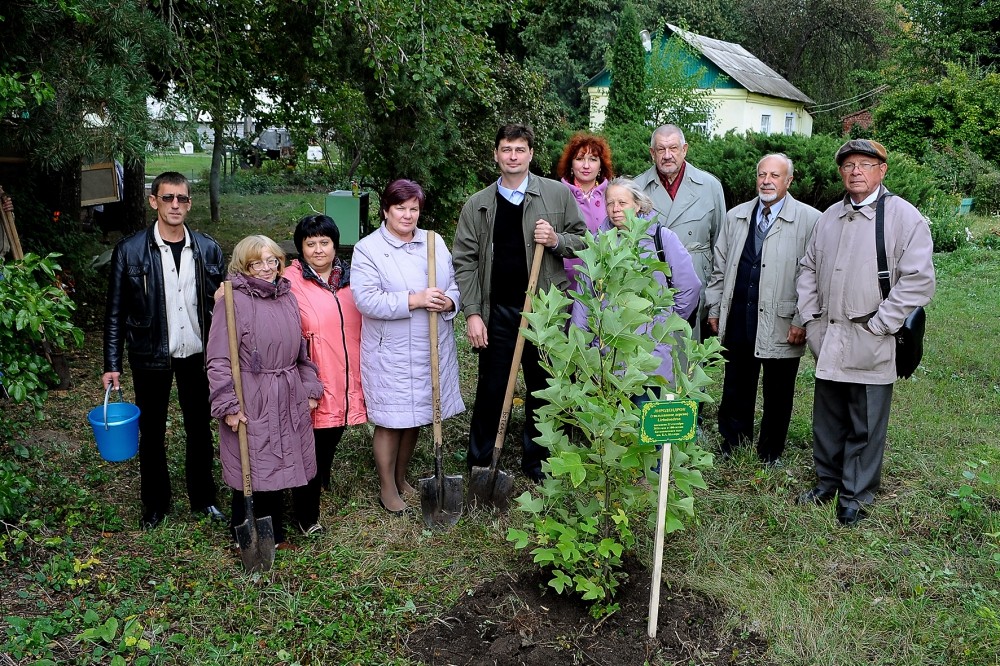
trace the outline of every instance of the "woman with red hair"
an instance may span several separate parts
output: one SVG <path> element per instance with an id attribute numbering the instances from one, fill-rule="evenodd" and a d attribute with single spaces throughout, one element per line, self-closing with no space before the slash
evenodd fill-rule
<path id="1" fill-rule="evenodd" d="M 561 180 L 573 193 L 588 229 L 592 234 L 596 234 L 601 223 L 606 219 L 605 192 L 609 181 L 614 178 L 610 148 L 605 138 L 585 132 L 578 132 L 571 137 L 560 158 L 557 168 Z M 575 267 L 582 263 L 578 258 L 564 259 L 567 274 L 571 285 L 575 286 L 577 272 Z"/>

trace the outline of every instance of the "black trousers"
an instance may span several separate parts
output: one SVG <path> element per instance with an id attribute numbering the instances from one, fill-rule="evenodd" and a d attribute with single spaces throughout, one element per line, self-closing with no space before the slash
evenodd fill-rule
<path id="1" fill-rule="evenodd" d="M 762 383 L 763 407 L 757 451 L 762 461 L 771 462 L 779 458 L 785 447 L 793 405 L 795 382 L 800 358 L 764 359 L 756 357 L 751 346 L 738 345 L 724 352 L 726 363 L 722 398 L 718 413 L 720 434 L 723 438 L 722 449 L 724 453 L 731 453 L 736 447 L 753 442 L 754 421 L 759 377 L 763 371 Z"/>
<path id="2" fill-rule="evenodd" d="M 158 370 L 133 370 L 133 381 L 137 405 L 140 410 L 139 424 L 140 436 L 139 456 L 140 464 L 141 499 L 146 511 L 169 512 L 172 500 L 165 444 L 166 423 L 172 383 L 176 377 L 178 396 L 183 418 L 186 440 L 185 474 L 187 491 L 191 509 L 196 510 L 215 504 L 217 491 L 213 470 L 215 460 L 209 397 L 209 387 L 202 353 L 190 357 L 172 359 L 170 369 Z"/>
<path id="3" fill-rule="evenodd" d="M 492 305 L 487 331 L 488 347 L 479 352 L 478 381 L 475 402 L 471 419 L 468 459 L 469 466 L 489 466 L 492 460 L 495 442 L 521 317 L 521 306 Z M 545 387 L 546 374 L 539 365 L 537 349 L 529 342 L 525 342 L 521 363 L 527 394 L 525 401 L 525 426 L 522 435 L 522 472 L 533 479 L 541 478 L 541 462 L 548 458 L 548 450 L 533 441 L 539 434 L 533 413 L 542 402 L 531 394 Z"/>
<path id="4" fill-rule="evenodd" d="M 345 431 L 345 427 L 333 427 L 329 428 L 314 428 L 315 447 L 317 462 L 317 478 L 322 489 L 329 490 L 332 464 L 337 448 Z"/>
<path id="5" fill-rule="evenodd" d="M 253 491 L 254 519 L 270 516 L 275 537 L 275 542 L 279 543 L 287 540 L 287 532 L 285 526 L 285 490 L 275 491 Z M 291 488 L 292 502 L 292 518 L 300 529 L 306 529 L 319 521 L 319 500 L 320 492 L 318 474 L 305 486 Z M 242 489 L 232 489 L 231 508 L 231 526 L 235 540 L 235 527 L 243 523 L 246 519 L 245 501 Z"/>

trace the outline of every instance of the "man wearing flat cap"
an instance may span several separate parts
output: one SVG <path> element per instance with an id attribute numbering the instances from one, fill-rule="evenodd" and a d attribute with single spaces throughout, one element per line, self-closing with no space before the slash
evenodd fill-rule
<path id="1" fill-rule="evenodd" d="M 803 257 L 797 283 L 798 309 L 806 328 L 807 344 L 817 359 L 813 415 L 814 455 L 818 484 L 798 497 L 799 504 L 823 503 L 837 498 L 837 517 L 840 523 L 850 527 L 866 516 L 880 482 L 893 385 L 897 378 L 894 335 L 914 308 L 928 304 L 935 290 L 932 241 L 928 222 L 913 205 L 889 192 L 882 184 L 887 171 L 887 150 L 879 142 L 857 139 L 846 142 L 834 156 L 847 192 L 844 199 L 829 207 L 820 217 Z M 884 299 L 879 283 L 876 235 L 876 215 L 884 218 L 884 242 L 891 289 Z"/>

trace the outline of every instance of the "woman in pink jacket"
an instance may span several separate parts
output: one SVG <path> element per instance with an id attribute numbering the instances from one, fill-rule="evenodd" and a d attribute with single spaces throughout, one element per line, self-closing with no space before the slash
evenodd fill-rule
<path id="1" fill-rule="evenodd" d="M 361 381 L 360 347 L 362 318 L 355 305 L 350 283 L 350 266 L 336 255 L 340 248 L 340 232 L 334 220 L 326 215 L 315 214 L 302 217 L 294 230 L 294 240 L 300 259 L 292 261 L 285 274 L 299 303 L 302 332 L 308 347 L 310 358 L 318 367 L 324 391 L 312 418 L 315 437 L 319 482 L 323 489 L 329 489 L 332 461 L 346 426 L 366 423 L 366 410 Z"/>
<path id="2" fill-rule="evenodd" d="M 584 132 L 578 132 L 572 136 L 565 148 L 558 163 L 557 170 L 562 183 L 569 188 L 576 200 L 588 229 L 591 233 L 596 235 L 601 224 L 607 217 L 605 193 L 609 183 L 614 177 L 610 148 L 604 138 Z M 570 258 L 564 261 L 571 288 L 575 288 L 577 271 L 575 267 L 581 263 L 580 259 Z"/>

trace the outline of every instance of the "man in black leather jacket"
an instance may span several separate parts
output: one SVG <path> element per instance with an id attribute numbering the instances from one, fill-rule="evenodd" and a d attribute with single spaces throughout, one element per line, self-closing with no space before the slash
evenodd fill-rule
<path id="1" fill-rule="evenodd" d="M 137 405 L 139 409 L 141 498 L 144 506 L 141 527 L 152 530 L 162 522 L 171 507 L 171 490 L 165 444 L 165 433 L 171 386 L 175 377 L 186 436 L 186 482 L 191 510 L 221 522 L 227 519 L 216 507 L 216 485 L 213 474 L 214 451 L 204 351 L 211 321 L 214 293 L 226 275 L 222 250 L 211 237 L 189 229 L 184 223 L 192 203 L 187 179 L 177 171 L 160 174 L 152 183 L 149 204 L 158 216 L 154 224 L 121 240 L 114 249 L 108 289 L 105 325 L 103 386 L 118 389 L 123 362 L 123 349 L 127 346 Z"/>

